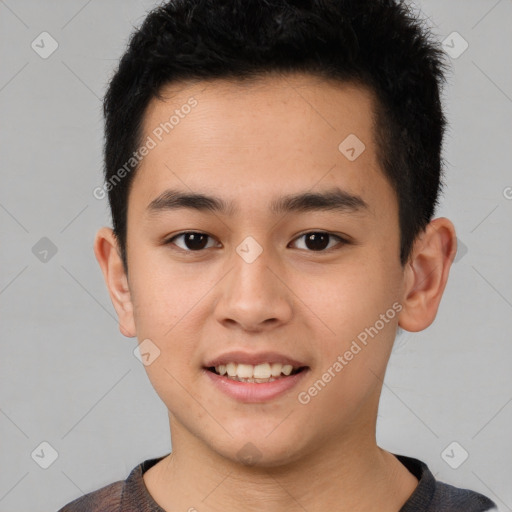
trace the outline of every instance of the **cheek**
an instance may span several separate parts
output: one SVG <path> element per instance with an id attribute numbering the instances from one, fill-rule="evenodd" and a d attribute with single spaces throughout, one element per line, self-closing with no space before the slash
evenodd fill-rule
<path id="1" fill-rule="evenodd" d="M 385 368 L 395 336 L 398 313 L 401 307 L 397 300 L 396 270 L 381 263 L 387 260 L 360 256 L 352 265 L 340 266 L 338 270 L 321 279 L 317 276 L 304 286 L 304 290 L 310 290 L 306 304 L 314 314 L 317 338 L 316 342 L 319 346 L 318 354 L 320 358 L 318 371 L 319 377 L 330 369 L 337 377 L 326 375 L 324 380 L 329 380 L 331 392 L 324 395 L 325 400 L 358 400 L 353 391 L 347 394 L 347 389 L 357 390 L 358 395 L 364 394 L 376 384 L 375 374 L 380 375 Z M 339 356 L 343 357 L 340 363 Z"/>
<path id="2" fill-rule="evenodd" d="M 304 303 L 310 308 L 312 315 L 323 321 L 318 324 L 324 325 L 325 333 L 334 339 L 342 341 L 355 335 L 359 331 L 370 324 L 374 323 L 393 303 L 396 299 L 396 285 L 390 277 L 390 269 L 385 267 L 377 260 L 364 259 L 364 256 L 357 257 L 358 261 L 347 262 L 332 268 L 320 275 L 308 276 L 298 276 L 294 288 L 302 290 L 298 295 L 304 298 Z"/>
<path id="3" fill-rule="evenodd" d="M 325 429 L 337 431 L 340 420 L 349 421 L 363 403 L 376 400 L 396 332 L 396 325 L 399 307 L 381 270 L 370 271 L 361 267 L 360 272 L 340 273 L 338 279 L 326 279 L 321 290 L 311 283 L 310 290 L 315 291 L 310 297 L 312 302 L 307 304 L 321 319 L 316 330 L 318 363 L 314 373 L 308 383 L 299 390 L 303 393 L 299 402 L 303 404 L 308 414 L 323 416 Z M 324 411 L 337 411 L 326 416 Z"/>
<path id="4" fill-rule="evenodd" d="M 193 264 L 174 264 L 165 254 L 165 249 L 148 248 L 135 253 L 132 258 L 132 277 L 130 281 L 130 286 L 134 308 L 134 314 L 138 337 L 172 340 L 174 336 L 175 327 L 186 321 L 194 311 L 210 285 L 206 279 L 198 279 L 198 274 Z"/>
<path id="5" fill-rule="evenodd" d="M 204 314 L 202 298 L 205 294 L 206 284 L 202 284 L 194 274 L 180 271 L 182 267 L 160 264 L 149 257 L 140 259 L 140 265 L 133 264 L 135 278 L 131 284 L 134 307 L 134 315 L 137 334 L 140 343 L 147 339 L 156 346 L 158 355 L 150 365 L 145 366 L 149 380 L 162 401 L 175 407 L 187 407 L 190 397 L 184 387 L 188 389 L 193 375 L 192 369 L 197 357 L 195 351 L 200 334 L 198 330 L 202 324 L 200 316 Z"/>
<path id="6" fill-rule="evenodd" d="M 198 336 L 193 325 L 197 328 L 200 299 L 204 293 L 196 286 L 192 286 L 193 279 L 179 275 L 171 265 L 157 265 L 155 260 L 141 254 L 140 258 L 133 257 L 133 278 L 130 284 L 134 309 L 133 311 L 137 336 L 140 344 L 147 343 L 157 355 L 149 365 L 144 366 L 152 385 L 165 404 L 179 402 L 183 391 L 179 384 L 189 380 L 190 368 L 184 362 L 190 363 L 194 361 L 194 347 L 193 338 Z"/>

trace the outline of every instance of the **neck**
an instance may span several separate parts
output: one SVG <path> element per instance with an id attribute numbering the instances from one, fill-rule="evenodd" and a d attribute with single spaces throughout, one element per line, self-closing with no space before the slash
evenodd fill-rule
<path id="1" fill-rule="evenodd" d="M 160 506 L 167 510 L 197 510 L 203 512 L 218 512 L 228 510 L 253 512 L 264 507 L 267 512 L 279 512 L 286 510 L 292 512 L 321 512 L 327 507 L 340 512 L 374 511 L 385 512 L 396 512 L 407 500 L 419 482 L 393 455 L 377 446 L 374 435 L 364 437 L 361 430 L 350 436 L 332 440 L 326 444 L 324 439 L 313 451 L 283 465 L 268 467 L 242 465 L 213 451 L 179 424 L 173 423 L 172 428 L 173 452 L 144 474 L 144 480 L 149 492 Z"/>

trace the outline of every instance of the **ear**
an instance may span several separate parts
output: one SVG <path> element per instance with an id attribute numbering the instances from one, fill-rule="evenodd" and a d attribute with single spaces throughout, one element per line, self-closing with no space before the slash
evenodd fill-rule
<path id="1" fill-rule="evenodd" d="M 437 218 L 430 222 L 424 231 L 416 238 L 409 260 L 404 269 L 404 288 L 402 298 L 402 309 L 398 318 L 398 325 L 407 331 L 416 332 L 426 329 L 434 321 L 448 279 L 449 271 L 457 250 L 457 244 L 455 230 L 451 221 L 446 218 Z"/>
<path id="2" fill-rule="evenodd" d="M 94 252 L 102 271 L 110 296 L 113 305 L 118 315 L 120 332 L 127 337 L 136 337 L 136 332 L 133 314 L 133 306 L 129 286 L 128 279 L 124 269 L 117 241 L 112 229 L 103 226 L 96 234 L 94 245 Z"/>

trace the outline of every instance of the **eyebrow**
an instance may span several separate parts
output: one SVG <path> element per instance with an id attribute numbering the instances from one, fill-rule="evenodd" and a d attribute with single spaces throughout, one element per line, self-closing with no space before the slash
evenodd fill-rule
<path id="1" fill-rule="evenodd" d="M 360 197 L 336 187 L 322 192 L 308 192 L 286 195 L 271 201 L 270 206 L 270 212 L 276 215 L 293 212 L 300 213 L 315 211 L 328 211 L 333 210 L 344 213 L 361 213 L 369 210 L 369 205 Z M 218 213 L 230 216 L 236 215 L 239 211 L 233 202 L 226 201 L 221 198 L 196 192 L 185 192 L 178 190 L 167 189 L 148 205 L 146 210 L 149 215 L 157 214 L 182 208 L 193 209 L 199 211 L 209 211 L 213 213 Z"/>

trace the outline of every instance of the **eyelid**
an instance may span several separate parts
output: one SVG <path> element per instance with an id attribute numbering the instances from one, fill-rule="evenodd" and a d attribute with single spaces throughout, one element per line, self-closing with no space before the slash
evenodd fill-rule
<path id="1" fill-rule="evenodd" d="M 194 234 L 205 235 L 212 240 L 216 240 L 216 238 L 209 234 L 201 231 L 187 230 L 188 231 L 183 231 L 166 238 L 163 242 L 163 245 L 168 245 L 172 244 L 175 245 L 173 241 L 177 238 L 184 235 L 189 234 Z M 204 249 L 199 250 L 195 251 L 187 249 L 184 249 L 178 246 L 176 246 L 178 250 L 187 253 L 200 253 L 204 251 Z"/>
<path id="2" fill-rule="evenodd" d="M 345 237 L 332 232 L 318 229 L 319 230 L 310 229 L 295 236 L 290 243 L 292 243 L 304 236 L 311 233 L 320 234 L 324 234 L 334 238 L 338 239 L 339 243 L 332 247 L 318 251 L 299 249 L 315 254 L 327 253 L 338 248 L 351 243 L 349 239 Z M 173 240 L 181 236 L 191 233 L 200 234 L 205 235 L 211 239 L 215 240 L 217 239 L 213 236 L 205 232 L 190 230 L 177 233 L 165 239 L 163 243 L 166 245 L 173 244 Z M 178 250 L 188 253 L 199 253 L 204 252 L 205 249 L 201 249 L 196 251 L 192 250 L 184 249 L 178 246 L 176 246 Z"/>
<path id="3" fill-rule="evenodd" d="M 292 241 L 292 243 L 297 240 L 306 235 L 311 233 L 328 235 L 329 237 L 338 239 L 339 243 L 332 247 L 318 251 L 308 250 L 304 251 L 314 254 L 323 254 L 328 253 L 333 250 L 336 250 L 339 246 L 343 246 L 348 244 L 351 242 L 347 238 L 332 232 L 319 229 L 318 230 L 312 229 L 314 230 L 310 230 L 303 232 L 295 237 Z"/>

